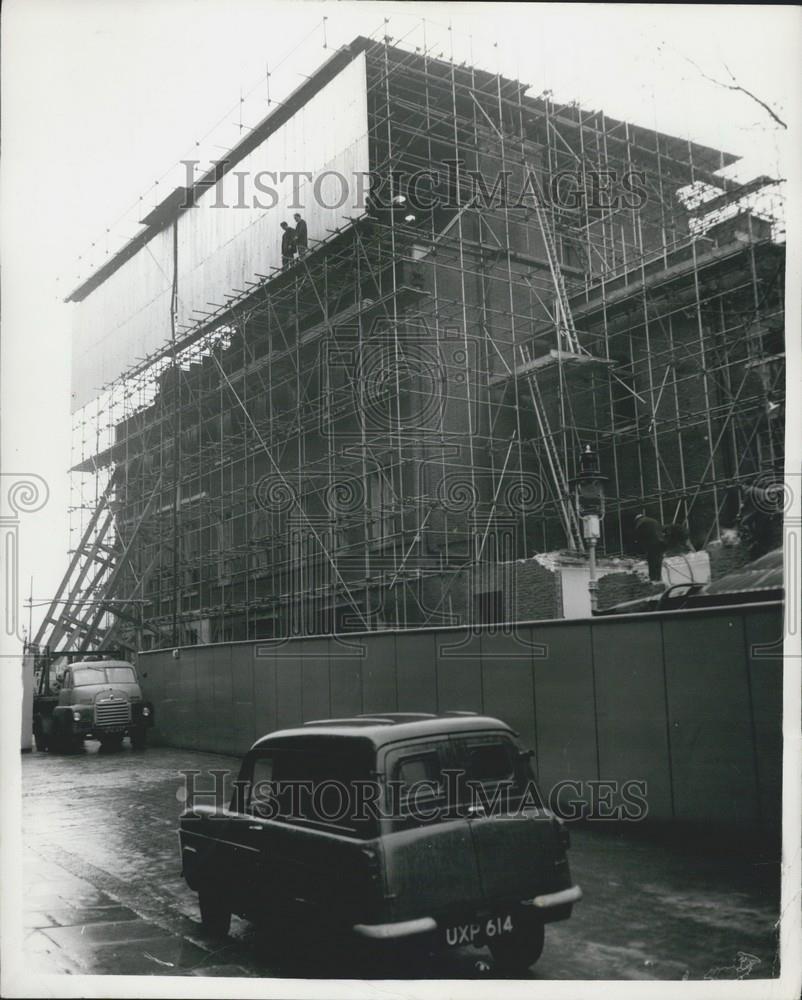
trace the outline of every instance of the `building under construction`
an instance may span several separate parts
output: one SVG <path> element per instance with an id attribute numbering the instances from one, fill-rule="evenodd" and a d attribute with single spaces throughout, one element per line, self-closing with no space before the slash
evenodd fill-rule
<path id="1" fill-rule="evenodd" d="M 520 81 L 360 37 L 334 55 L 217 164 L 163 201 L 143 220 L 142 232 L 74 292 L 75 534 L 69 571 L 38 637 L 56 648 L 150 648 L 254 638 L 561 615 L 561 608 L 525 599 L 525 569 L 546 552 L 584 553 L 573 493 L 582 448 L 591 445 L 608 480 L 600 550 L 606 556 L 634 555 L 633 521 L 638 512 L 681 527 L 698 549 L 736 522 L 742 487 L 782 475 L 784 399 L 784 245 L 775 220 L 761 208 L 776 182 L 766 176 L 740 185 L 718 173 L 738 157 L 545 97 L 534 98 Z M 309 251 L 282 267 L 279 223 L 299 210 L 308 224 Z M 252 205 L 250 181 L 263 171 L 305 174 L 278 184 L 273 206 Z"/>

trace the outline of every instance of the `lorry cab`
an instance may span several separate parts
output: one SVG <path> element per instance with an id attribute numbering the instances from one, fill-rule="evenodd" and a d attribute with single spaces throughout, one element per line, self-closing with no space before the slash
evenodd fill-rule
<path id="1" fill-rule="evenodd" d="M 145 747 L 147 730 L 153 721 L 152 706 L 144 700 L 135 667 L 125 660 L 87 659 L 70 663 L 61 676 L 57 692 L 50 687 L 48 694 L 34 699 L 34 731 L 38 749 L 64 750 L 75 748 L 89 736 L 98 739 L 104 749 L 118 748 L 126 735 L 130 737 L 133 748 Z"/>

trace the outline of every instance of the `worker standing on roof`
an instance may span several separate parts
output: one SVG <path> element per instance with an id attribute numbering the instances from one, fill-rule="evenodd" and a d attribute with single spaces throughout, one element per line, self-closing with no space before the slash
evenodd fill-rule
<path id="1" fill-rule="evenodd" d="M 288 222 L 282 221 L 280 225 L 283 231 L 281 242 L 282 268 L 288 268 L 292 263 L 295 255 L 296 247 L 296 243 L 295 230 L 286 223 Z"/>
<path id="2" fill-rule="evenodd" d="M 665 529 L 658 521 L 641 513 L 635 518 L 634 527 L 635 540 L 639 550 L 646 555 L 649 571 L 649 579 L 654 582 L 659 582 L 662 577 L 662 570 L 663 556 L 666 549 Z"/>
<path id="3" fill-rule="evenodd" d="M 305 256 L 308 247 L 307 224 L 299 213 L 294 213 L 294 219 L 296 224 L 295 229 L 295 238 L 298 256 L 300 260 Z"/>

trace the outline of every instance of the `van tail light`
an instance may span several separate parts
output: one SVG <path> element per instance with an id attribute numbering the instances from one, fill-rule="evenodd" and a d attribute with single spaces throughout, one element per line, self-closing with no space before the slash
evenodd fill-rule
<path id="1" fill-rule="evenodd" d="M 364 859 L 364 866 L 363 870 L 367 877 L 367 882 L 370 887 L 371 895 L 376 894 L 380 897 L 384 890 L 384 882 L 380 855 L 378 847 L 361 847 L 361 854 Z"/>
<path id="2" fill-rule="evenodd" d="M 564 850 L 568 850 L 570 846 L 570 835 L 569 830 L 564 821 L 560 818 L 554 817 L 553 821 L 555 825 L 559 843 Z"/>
<path id="3" fill-rule="evenodd" d="M 375 878 L 378 876 L 380 868 L 378 853 L 374 848 L 364 847 L 361 850 L 362 855 L 366 860 L 366 866 L 372 877 Z"/>

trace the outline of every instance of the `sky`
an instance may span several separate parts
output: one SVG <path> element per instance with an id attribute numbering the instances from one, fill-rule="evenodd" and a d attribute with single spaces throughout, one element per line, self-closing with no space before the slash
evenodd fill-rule
<path id="1" fill-rule="evenodd" d="M 677 5 L 283 2 L 241 0 L 8 0 L 2 6 L 2 206 L 2 464 L 4 497 L 13 478 L 32 473 L 47 483 L 48 500 L 38 512 L 19 515 L 18 603 L 27 598 L 32 576 L 34 600 L 52 596 L 67 565 L 70 444 L 69 383 L 71 307 L 62 302 L 69 291 L 138 230 L 137 221 L 184 177 L 180 159 L 218 157 L 337 48 L 359 34 L 390 37 L 526 81 L 536 94 L 549 89 L 557 101 L 577 101 L 585 107 L 743 155 L 735 170 L 742 180 L 757 173 L 787 177 L 795 168 L 791 152 L 801 147 L 799 96 L 802 92 L 802 18 L 798 7 Z M 784 129 L 734 82 L 762 99 L 789 127 Z"/>

